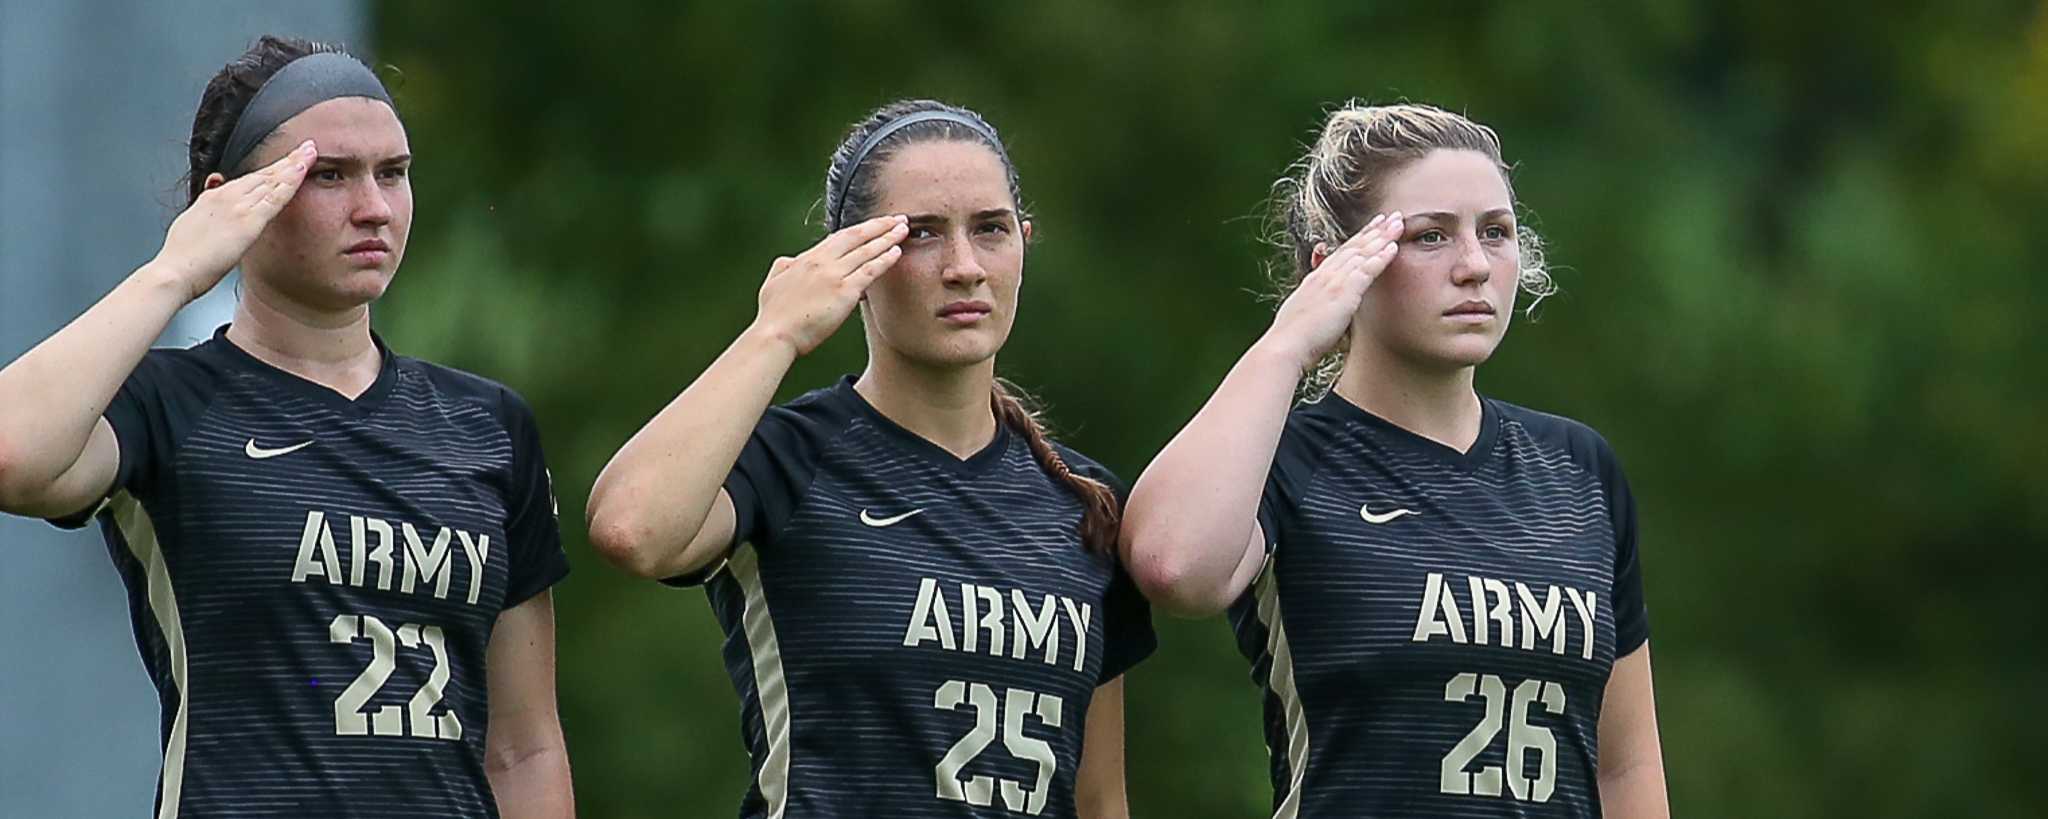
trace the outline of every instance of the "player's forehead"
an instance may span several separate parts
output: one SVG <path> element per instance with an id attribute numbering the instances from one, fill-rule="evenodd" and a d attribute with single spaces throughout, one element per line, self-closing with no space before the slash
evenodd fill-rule
<path id="1" fill-rule="evenodd" d="M 952 220 L 966 220 L 979 213 L 1015 210 L 1016 204 L 1010 195 L 1008 173 L 1001 157 L 982 143 L 965 140 L 941 140 L 905 145 L 874 170 L 877 188 L 876 213 L 905 213 L 914 217 L 929 216 Z"/>
<path id="2" fill-rule="evenodd" d="M 1512 208 L 1512 197 L 1505 178 L 1493 160 L 1479 151 L 1439 149 L 1401 167 L 1390 174 L 1383 186 L 1378 212 L 1400 211 L 1405 214 L 1443 213 L 1465 217 Z"/>
<path id="3" fill-rule="evenodd" d="M 251 167 L 260 167 L 275 161 L 306 140 L 314 140 L 320 157 L 348 157 L 374 164 L 409 155 L 409 142 L 403 125 L 391 107 L 382 101 L 357 97 L 346 97 L 323 101 L 286 120 L 251 154 Z"/>

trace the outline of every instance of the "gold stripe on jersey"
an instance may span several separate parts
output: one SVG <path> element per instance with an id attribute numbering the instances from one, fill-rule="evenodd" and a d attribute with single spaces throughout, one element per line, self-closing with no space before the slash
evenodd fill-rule
<path id="1" fill-rule="evenodd" d="M 1305 709 L 1295 685 L 1292 656 L 1281 617 L 1277 575 L 1274 569 L 1275 559 L 1269 556 L 1263 575 L 1258 581 L 1258 615 L 1268 629 L 1268 653 L 1271 658 L 1269 677 L 1271 690 L 1280 698 L 1286 721 L 1290 783 L 1287 794 L 1275 811 L 1274 819 L 1294 819 L 1298 816 L 1309 751 L 1309 738 Z"/>
<path id="2" fill-rule="evenodd" d="M 189 699 L 186 647 L 176 598 L 154 523 L 141 503 L 127 492 L 120 492 L 104 507 L 112 512 L 127 548 L 147 573 L 147 600 L 166 644 L 173 679 L 178 691 L 179 701 L 170 735 L 165 746 L 160 786 L 158 819 L 175 819 L 179 816 L 189 717 Z"/>
<path id="3" fill-rule="evenodd" d="M 791 746 L 789 696 L 773 621 L 762 584 L 757 555 L 752 544 L 741 544 L 728 559 L 725 567 L 745 591 L 744 627 L 752 657 L 756 691 L 761 705 L 767 749 L 757 783 L 768 808 L 767 819 L 783 819 L 787 806 Z"/>

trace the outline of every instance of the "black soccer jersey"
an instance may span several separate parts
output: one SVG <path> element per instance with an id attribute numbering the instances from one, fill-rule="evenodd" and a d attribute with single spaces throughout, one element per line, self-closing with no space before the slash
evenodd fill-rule
<path id="1" fill-rule="evenodd" d="M 1379 419 L 1334 395 L 1291 413 L 1258 514 L 1271 552 L 1265 572 L 1230 611 L 1240 645 L 1263 689 L 1276 817 L 1409 817 L 1598 816 L 1597 727 L 1606 683 L 1615 660 L 1647 641 L 1632 500 L 1612 453 L 1596 432 L 1575 422 L 1484 398 L 1480 437 L 1464 454 Z"/>
<path id="2" fill-rule="evenodd" d="M 742 729 L 756 776 L 740 812 L 744 817 L 856 817 L 1072 816 L 1086 714 L 1093 692 L 1149 655 L 1155 644 L 1147 605 L 1112 559 L 1084 548 L 1077 533 L 1083 505 L 1037 464 L 1022 437 L 1002 428 L 987 448 L 964 460 L 886 419 L 856 394 L 851 377 L 765 413 L 725 484 L 738 514 L 734 550 L 708 575 L 707 595 L 727 635 L 724 659 L 742 703 Z M 1101 467 L 1064 448 L 1061 454 L 1075 470 L 1117 485 Z"/>
<path id="3" fill-rule="evenodd" d="M 228 342 L 223 333 L 189 350 L 152 350 L 127 380 L 105 413 L 119 441 L 119 476 L 97 516 L 129 593 L 137 646 L 161 696 L 164 755 L 157 817 L 485 817 L 498 815 L 483 767 L 487 722 L 486 647 L 499 612 L 539 594 L 566 574 L 552 496 L 530 410 L 512 391 L 481 378 L 392 354 L 378 341 L 384 364 L 372 388 L 354 400 L 268 365 Z M 83 513 L 59 524 L 83 525 Z"/>

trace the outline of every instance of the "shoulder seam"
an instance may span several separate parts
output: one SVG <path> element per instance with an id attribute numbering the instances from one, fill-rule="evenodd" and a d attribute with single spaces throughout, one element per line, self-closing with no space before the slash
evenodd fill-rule
<path id="1" fill-rule="evenodd" d="M 825 444 L 819 448 L 816 463 L 798 491 L 796 502 L 791 505 L 788 520 L 782 522 L 785 528 L 798 517 L 812 501 L 812 488 L 818 480 L 825 460 L 846 445 L 847 434 L 861 419 L 849 416 L 842 422 L 834 424 L 825 438 Z M 823 403 L 826 399 L 825 395 L 810 401 L 803 400 L 812 397 L 808 394 L 783 405 L 771 407 L 769 411 L 795 405 L 799 403 L 814 404 Z"/>

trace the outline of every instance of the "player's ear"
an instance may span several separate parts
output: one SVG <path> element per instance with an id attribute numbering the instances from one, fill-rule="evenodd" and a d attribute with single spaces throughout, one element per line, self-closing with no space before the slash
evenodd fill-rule
<path id="1" fill-rule="evenodd" d="M 221 173 L 215 172 L 210 174 L 203 180 L 203 190 L 212 190 L 221 186 L 227 181 L 225 176 Z"/>
<path id="2" fill-rule="evenodd" d="M 1028 218 L 1020 223 L 1020 230 L 1023 240 L 1027 245 L 1030 241 L 1033 233 L 1033 224 Z"/>
<path id="3" fill-rule="evenodd" d="M 1328 244 L 1319 241 L 1312 250 L 1310 260 L 1309 268 L 1312 270 L 1321 265 L 1328 255 Z"/>

